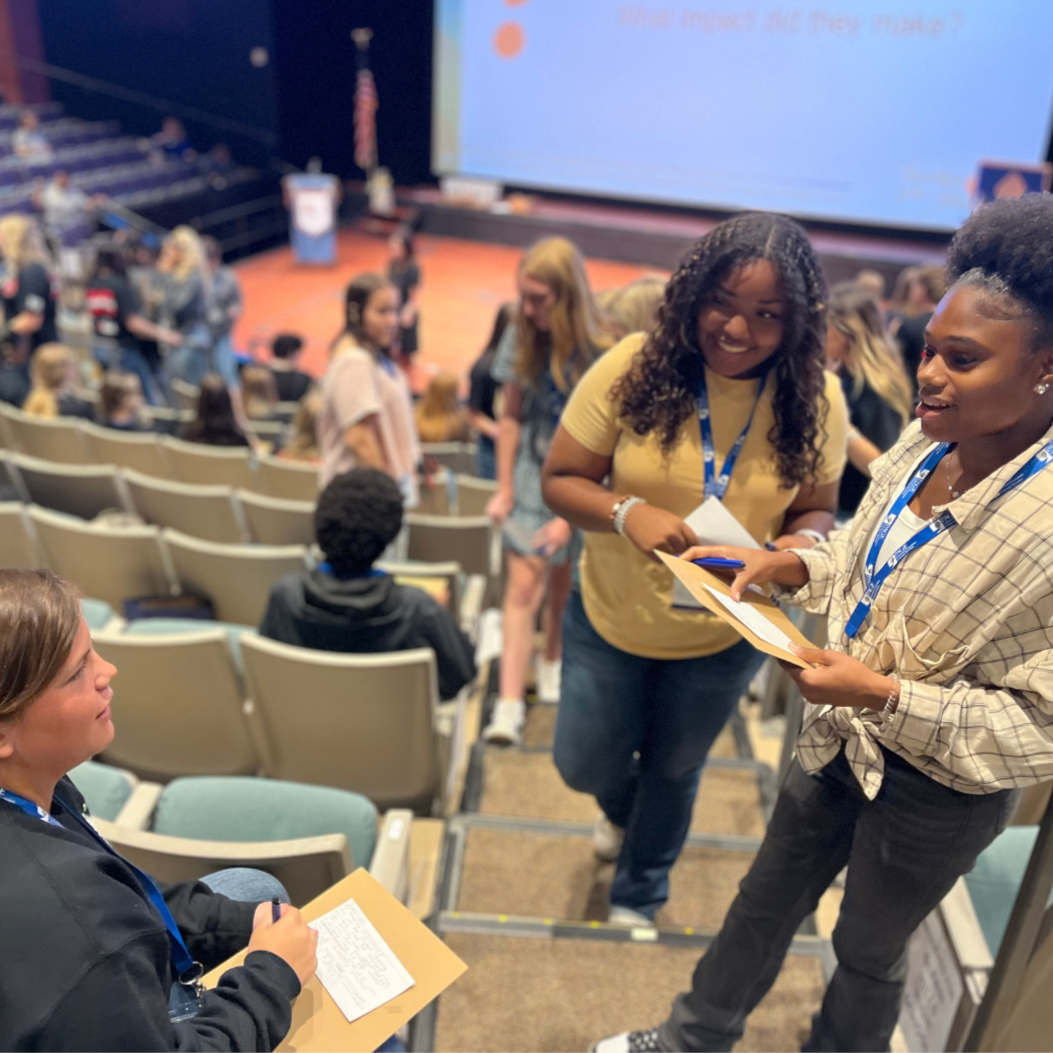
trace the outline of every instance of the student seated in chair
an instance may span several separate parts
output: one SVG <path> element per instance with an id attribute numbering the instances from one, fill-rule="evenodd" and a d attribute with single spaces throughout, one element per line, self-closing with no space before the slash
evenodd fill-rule
<path id="1" fill-rule="evenodd" d="M 332 479 L 320 495 L 315 514 L 316 539 L 327 560 L 311 572 L 290 575 L 274 585 L 259 631 L 261 635 L 290 645 L 342 653 L 385 653 L 430 646 L 436 654 L 440 697 L 453 698 L 475 675 L 474 649 L 451 613 L 420 589 L 402 585 L 373 565 L 402 529 L 402 497 L 397 483 L 382 470 L 357 467 Z"/>
<path id="2" fill-rule="evenodd" d="M 109 711 L 115 668 L 96 653 L 73 586 L 45 570 L 0 570 L 0 949 L 0 1050 L 272 1050 L 283 1041 L 291 1024 L 291 1004 L 315 971 L 317 935 L 288 903 L 282 887 L 272 876 L 248 869 L 222 870 L 201 880 L 170 884 L 157 882 L 116 853 L 91 826 L 84 800 L 66 773 L 109 746 L 115 734 Z M 197 977 L 247 946 L 245 963 L 224 972 L 215 990 L 198 991 Z M 275 923 L 271 897 L 286 900 Z"/>

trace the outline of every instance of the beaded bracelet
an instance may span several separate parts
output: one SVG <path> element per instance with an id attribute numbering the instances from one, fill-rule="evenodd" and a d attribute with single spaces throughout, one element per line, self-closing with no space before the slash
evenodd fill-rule
<path id="1" fill-rule="evenodd" d="M 637 505 L 646 503 L 645 499 L 635 496 L 629 496 L 618 502 L 612 511 L 612 525 L 615 532 L 620 535 L 624 535 L 625 529 L 625 522 L 627 515 L 631 508 Z"/>

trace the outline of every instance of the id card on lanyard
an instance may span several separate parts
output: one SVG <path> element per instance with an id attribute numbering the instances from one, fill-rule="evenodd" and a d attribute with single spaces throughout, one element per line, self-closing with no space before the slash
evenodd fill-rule
<path id="1" fill-rule="evenodd" d="M 703 372 L 696 391 L 696 400 L 703 453 L 703 502 L 685 520 L 703 543 L 752 548 L 760 547 L 733 514 L 722 503 L 740 452 L 745 443 L 765 387 L 768 374 L 766 370 L 759 380 L 758 391 L 745 426 L 726 456 L 723 466 L 718 475 L 708 393 Z M 679 580 L 675 578 L 671 605 L 678 609 L 705 610 L 704 606 L 696 600 Z"/>
<path id="2" fill-rule="evenodd" d="M 55 799 L 107 853 L 120 859 L 131 869 L 151 905 L 160 916 L 168 932 L 173 970 L 177 982 L 184 990 L 184 997 L 175 1000 L 180 1004 L 169 1009 L 170 1019 L 174 1022 L 195 1017 L 199 1010 L 199 1001 L 202 990 L 199 981 L 204 968 L 194 960 L 160 891 L 151 878 L 117 853 L 113 849 L 84 817 L 56 794 Z M 66 829 L 54 816 L 31 801 L 10 791 L 0 788 L 0 800 L 15 806 L 25 813 L 59 829 Z"/>
<path id="3" fill-rule="evenodd" d="M 881 567 L 877 565 L 885 541 L 904 510 L 925 481 L 952 449 L 951 445 L 943 443 L 934 447 L 897 497 L 876 531 L 867 556 L 864 571 L 865 591 L 845 626 L 845 636 L 850 640 L 856 636 L 869 614 L 882 586 L 893 570 L 911 554 L 958 524 L 949 509 L 923 527 L 897 549 Z M 995 500 L 1016 489 L 1048 465 L 1053 458 L 1053 439 L 1040 450 L 1000 488 Z"/>

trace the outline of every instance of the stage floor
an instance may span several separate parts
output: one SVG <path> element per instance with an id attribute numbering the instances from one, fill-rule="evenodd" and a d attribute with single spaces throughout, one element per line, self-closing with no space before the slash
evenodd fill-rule
<path id="1" fill-rule="evenodd" d="M 443 368 L 465 375 L 486 343 L 499 304 L 515 297 L 515 272 L 523 250 L 513 247 L 446 237 L 420 235 L 414 238 L 422 277 L 420 296 L 420 354 L 412 385 L 418 390 L 426 385 L 429 372 Z M 330 343 L 342 327 L 343 295 L 347 283 L 357 274 L 386 267 L 386 238 L 349 229 L 338 234 L 338 262 L 331 266 L 295 265 L 288 247 L 261 254 L 234 266 L 244 293 L 245 311 L 235 331 L 236 347 L 246 350 L 254 340 L 266 343 L 279 332 L 297 333 L 306 341 L 305 370 L 318 375 L 324 372 Z M 649 267 L 590 258 L 586 267 L 594 291 L 620 286 L 655 270 Z"/>

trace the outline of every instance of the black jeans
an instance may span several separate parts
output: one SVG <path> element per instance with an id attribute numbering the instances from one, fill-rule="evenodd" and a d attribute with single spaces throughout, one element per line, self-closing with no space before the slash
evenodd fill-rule
<path id="1" fill-rule="evenodd" d="M 843 902 L 832 940 L 838 963 L 804 1049 L 820 1051 L 885 1051 L 898 1018 L 906 970 L 906 945 L 912 933 L 1008 822 L 1016 793 L 964 794 L 940 785 L 895 755 L 885 751 L 885 779 L 875 800 L 866 800 L 842 753 L 815 777 L 793 762 L 756 860 L 742 882 L 719 935 L 695 969 L 691 990 L 678 996 L 658 1038 L 663 1049 L 671 1051 L 729 1050 L 742 1034 L 747 1016 L 772 986 L 797 929 L 844 866 L 849 867 Z"/>

